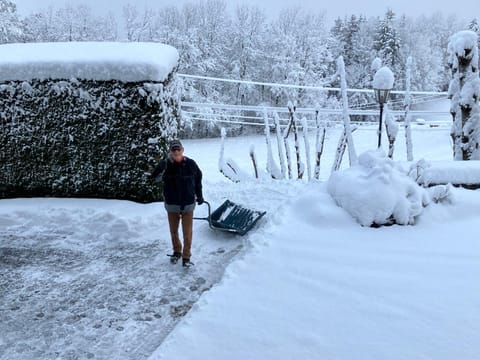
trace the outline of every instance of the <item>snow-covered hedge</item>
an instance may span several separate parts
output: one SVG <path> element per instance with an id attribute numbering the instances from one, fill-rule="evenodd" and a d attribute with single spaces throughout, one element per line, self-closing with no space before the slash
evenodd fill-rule
<path id="1" fill-rule="evenodd" d="M 332 173 L 328 183 L 328 191 L 337 204 L 343 208 L 363 226 L 392 224 L 394 223 L 402 225 L 414 224 L 415 218 L 421 214 L 425 205 L 430 201 L 427 192 L 412 180 L 399 165 L 387 157 L 382 150 L 366 152 L 359 156 L 357 165 L 345 170 Z"/>
<path id="2" fill-rule="evenodd" d="M 0 82 L 0 197 L 48 196 L 69 197 L 92 197 L 126 199 L 142 202 L 148 202 L 161 199 L 161 187 L 151 183 L 145 172 L 166 149 L 166 142 L 177 134 L 179 118 L 179 96 L 173 69 L 163 82 L 146 80 L 131 82 L 125 82 L 116 79 L 100 81 L 93 79 L 54 79 Z"/>
<path id="3" fill-rule="evenodd" d="M 411 166 L 409 174 L 417 183 L 425 187 L 429 187 L 444 184 L 451 184 L 455 186 L 461 186 L 466 188 L 475 189 L 480 188 L 480 161 L 476 160 L 466 161 L 438 161 L 428 162 L 424 160 L 420 160 Z"/>

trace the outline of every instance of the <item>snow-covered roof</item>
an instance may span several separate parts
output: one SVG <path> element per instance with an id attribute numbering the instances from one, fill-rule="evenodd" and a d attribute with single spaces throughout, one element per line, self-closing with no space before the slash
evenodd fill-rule
<path id="1" fill-rule="evenodd" d="M 167 45 L 155 43 L 86 42 L 74 42 L 60 43 L 33 43 L 0 45 L 0 81 L 28 81 L 34 79 L 77 79 L 102 81 L 115 80 L 126 82 L 151 81 L 164 81 L 178 64 L 179 55 L 176 49 Z"/>
<path id="2" fill-rule="evenodd" d="M 379 68 L 374 77 L 373 84 L 373 88 L 378 89 L 391 89 L 393 88 L 394 80 L 394 75 L 392 71 L 386 66 Z"/>

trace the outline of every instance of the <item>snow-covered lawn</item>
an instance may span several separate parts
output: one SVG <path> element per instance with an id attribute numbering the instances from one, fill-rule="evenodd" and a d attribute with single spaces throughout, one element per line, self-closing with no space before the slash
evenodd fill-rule
<path id="1" fill-rule="evenodd" d="M 453 205 L 434 205 L 428 208 L 415 227 L 362 228 L 332 201 L 324 183 L 277 182 L 268 180 L 231 184 L 217 171 L 219 139 L 184 141 L 186 153 L 196 159 L 205 174 L 205 198 L 217 206 L 227 198 L 252 208 L 268 212 L 256 228 L 244 238 L 213 232 L 204 221 L 195 224 L 193 254 L 196 267 L 187 273 L 179 266 L 171 267 L 165 255 L 171 250 L 163 204 L 143 205 L 115 201 L 42 199 L 0 200 L 0 359 L 65 358 L 143 359 L 292 359 L 478 359 L 480 338 L 480 244 L 474 232 L 480 218 L 480 191 L 453 190 L 456 199 Z M 445 160 L 451 157 L 448 128 L 433 129 L 418 127 L 413 130 L 414 152 L 417 159 Z M 252 136 L 226 140 L 225 155 L 234 158 L 245 171 L 252 172 L 247 150 L 254 144 L 261 164 L 265 164 L 266 153 L 263 136 Z M 329 129 L 321 178 L 328 177 L 340 131 Z M 361 128 L 354 135 L 358 153 L 376 147 L 375 128 Z M 406 159 L 401 137 L 396 150 L 400 160 Z M 197 215 L 203 215 L 205 210 L 202 206 Z"/>
<path id="2" fill-rule="evenodd" d="M 194 309 L 171 334 L 151 359 L 189 359 L 193 356 L 206 359 L 479 359 L 480 327 L 480 242 L 472 232 L 478 225 L 480 210 L 480 192 L 455 191 L 456 205 L 446 207 L 439 205 L 431 206 L 416 227 L 361 228 L 342 210 L 335 206 L 322 184 L 304 187 L 281 216 L 275 215 L 281 225 L 272 228 L 263 246 L 230 266 L 221 284 L 205 295 Z"/>

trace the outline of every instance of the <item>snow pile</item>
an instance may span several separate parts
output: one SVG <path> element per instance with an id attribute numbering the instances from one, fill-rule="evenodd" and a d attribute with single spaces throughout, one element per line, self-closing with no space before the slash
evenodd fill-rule
<path id="1" fill-rule="evenodd" d="M 376 73 L 374 77 L 373 84 L 373 88 L 376 89 L 391 89 L 393 88 L 394 80 L 394 75 L 393 73 L 388 67 L 384 66 L 379 69 Z"/>
<path id="2" fill-rule="evenodd" d="M 343 208 L 363 226 L 379 225 L 395 223 L 403 225 L 414 224 L 415 218 L 422 213 L 424 204 L 428 202 L 427 193 L 409 177 L 405 173 L 396 163 L 386 157 L 383 151 L 370 151 L 359 155 L 359 164 L 343 171 L 332 173 L 328 183 L 328 192 L 339 206 Z"/>
<path id="3" fill-rule="evenodd" d="M 88 80 L 106 81 L 115 80 L 126 82 L 155 81 L 163 82 L 178 64 L 179 56 L 178 51 L 174 48 L 165 44 L 143 43 L 85 42 L 70 42 L 66 43 L 47 43 L 9 44 L 0 46 L 0 81 L 29 81 L 33 79 L 69 79 L 74 78 Z"/>

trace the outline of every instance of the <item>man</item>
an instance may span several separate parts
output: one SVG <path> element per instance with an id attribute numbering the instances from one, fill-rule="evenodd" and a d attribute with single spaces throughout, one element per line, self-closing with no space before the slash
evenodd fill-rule
<path id="1" fill-rule="evenodd" d="M 169 255 L 171 259 L 171 264 L 176 264 L 181 257 L 184 268 L 194 265 L 190 260 L 191 256 L 192 235 L 193 229 L 193 214 L 195 207 L 195 201 L 200 205 L 204 203 L 202 192 L 202 173 L 194 160 L 184 156 L 184 148 L 179 140 L 174 140 L 169 143 L 169 152 L 167 158 L 161 161 L 157 167 L 152 172 L 152 178 L 158 181 L 163 181 L 164 188 L 163 190 L 166 212 L 167 210 L 171 237 L 173 248 L 173 254 Z M 179 238 L 179 228 L 180 220 L 182 224 L 183 238 L 183 250 L 182 244 Z"/>

